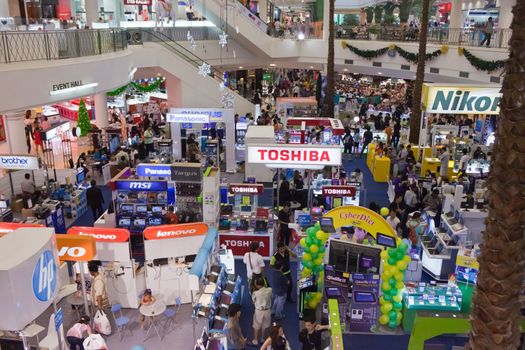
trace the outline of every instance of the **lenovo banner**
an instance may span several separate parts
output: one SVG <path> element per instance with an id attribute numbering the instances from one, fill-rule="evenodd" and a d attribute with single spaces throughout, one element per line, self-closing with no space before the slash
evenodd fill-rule
<path id="1" fill-rule="evenodd" d="M 197 236 L 206 235 L 208 231 L 208 224 L 202 223 L 194 223 L 174 225 L 164 225 L 149 227 L 143 231 L 145 240 L 157 240 L 175 238 L 181 238 L 193 236 Z"/>
<path id="2" fill-rule="evenodd" d="M 68 235 L 58 234 L 60 235 L 55 235 L 57 244 L 58 253 L 60 261 L 89 261 L 93 260 L 96 254 L 96 244 L 95 238 L 91 236 L 86 236 Z"/>
<path id="3" fill-rule="evenodd" d="M 352 186 L 323 186 L 322 189 L 322 195 L 328 197 L 355 197 L 356 193 L 356 188 Z"/>
<path id="4" fill-rule="evenodd" d="M 271 249 L 270 244 L 271 244 L 269 236 L 246 235 L 236 234 L 222 234 L 222 232 L 219 236 L 219 245 L 225 245 L 227 249 L 231 249 L 234 256 L 243 257 L 245 253 L 250 251 L 249 247 L 251 242 L 255 241 L 259 242 L 260 246 L 257 252 L 263 257 L 271 257 L 270 250 Z"/>
<path id="5" fill-rule="evenodd" d="M 229 193 L 233 194 L 254 195 L 260 195 L 262 194 L 264 190 L 264 186 L 261 184 L 229 184 L 228 189 Z"/>
<path id="6" fill-rule="evenodd" d="M 129 241 L 130 236 L 130 232 L 128 230 L 120 228 L 113 228 L 91 227 L 71 227 L 67 232 L 68 235 L 91 236 L 98 242 L 125 242 Z"/>
<path id="7" fill-rule="evenodd" d="M 341 152 L 341 147 L 337 146 L 311 145 L 279 145 L 255 146 L 248 146 L 247 153 L 248 163 L 253 163 L 264 164 L 269 167 L 312 168 L 321 168 L 328 165 L 333 166 L 340 166 L 342 161 Z"/>

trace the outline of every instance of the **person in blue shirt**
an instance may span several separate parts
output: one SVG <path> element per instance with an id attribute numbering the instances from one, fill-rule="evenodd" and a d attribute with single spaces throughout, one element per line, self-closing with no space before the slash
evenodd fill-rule
<path id="1" fill-rule="evenodd" d="M 272 312 L 275 320 L 280 320 L 285 317 L 284 310 L 284 306 L 286 301 L 288 286 L 289 282 L 287 276 L 284 275 L 282 271 L 282 265 L 280 261 L 275 261 L 273 265 L 273 281 L 272 288 L 274 300 L 273 299 Z"/>

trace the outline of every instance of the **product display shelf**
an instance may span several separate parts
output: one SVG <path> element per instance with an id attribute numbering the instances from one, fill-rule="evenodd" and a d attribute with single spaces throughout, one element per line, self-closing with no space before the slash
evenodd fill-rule
<path id="1" fill-rule="evenodd" d="M 64 215 L 68 218 L 75 219 L 83 215 L 88 209 L 87 204 L 86 189 L 74 189 L 71 187 L 66 189 L 60 188 L 54 191 L 51 197 L 53 199 L 61 201 L 64 207 Z"/>
<path id="2" fill-rule="evenodd" d="M 207 277 L 208 282 L 199 296 L 197 302 L 194 306 L 194 316 L 207 318 L 209 333 L 223 333 L 227 322 L 227 311 L 230 304 L 237 303 L 241 300 L 241 277 L 233 275 L 227 275 L 225 267 L 216 265 L 211 268 L 211 272 Z"/>
<path id="3" fill-rule="evenodd" d="M 203 221 L 211 226 L 217 226 L 220 210 L 220 170 L 217 168 L 210 168 L 205 171 L 203 179 L 203 186 L 202 190 L 203 196 Z"/>

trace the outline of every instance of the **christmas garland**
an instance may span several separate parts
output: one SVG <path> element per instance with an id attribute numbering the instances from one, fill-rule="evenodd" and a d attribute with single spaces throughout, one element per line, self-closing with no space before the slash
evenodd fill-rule
<path id="1" fill-rule="evenodd" d="M 345 42 L 342 43 L 343 47 L 343 48 L 347 48 L 354 53 L 359 56 L 367 59 L 371 59 L 376 58 L 383 55 L 388 51 L 388 47 L 376 50 L 362 50 L 349 44 Z"/>
<path id="2" fill-rule="evenodd" d="M 396 45 L 395 48 L 396 52 L 402 57 L 408 61 L 413 63 L 417 63 L 418 59 L 418 54 L 412 53 L 407 51 Z M 428 61 L 433 59 L 443 54 L 444 49 L 443 51 L 441 48 L 431 53 L 427 53 L 425 56 L 425 61 Z"/>
<path id="3" fill-rule="evenodd" d="M 488 72 L 492 72 L 503 68 L 507 60 L 485 60 L 478 57 L 474 55 L 468 50 L 464 48 L 458 48 L 458 52 L 460 55 L 463 54 L 470 64 L 478 70 Z"/>
<path id="4" fill-rule="evenodd" d="M 130 87 L 141 93 L 148 93 L 156 90 L 159 89 L 162 83 L 166 79 L 163 77 L 157 77 L 154 82 L 150 83 L 147 85 L 143 85 L 140 83 L 133 81 L 128 84 L 114 90 L 107 92 L 108 97 L 109 96 L 117 96 L 121 94 L 127 90 Z"/>

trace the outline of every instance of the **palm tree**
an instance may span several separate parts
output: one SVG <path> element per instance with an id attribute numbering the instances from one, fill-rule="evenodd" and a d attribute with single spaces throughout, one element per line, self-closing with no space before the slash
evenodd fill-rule
<path id="1" fill-rule="evenodd" d="M 410 130 L 409 141 L 415 144 L 419 144 L 421 113 L 421 105 L 422 89 L 424 80 L 425 58 L 426 54 L 427 36 L 429 16 L 429 12 L 430 0 L 423 0 L 422 8 L 421 25 L 419 33 L 419 46 L 417 68 L 415 84 L 413 97 L 412 110 L 410 121 Z"/>
<path id="2" fill-rule="evenodd" d="M 333 118 L 334 116 L 334 104 L 333 97 L 335 93 L 335 65 L 334 38 L 335 34 L 334 25 L 334 14 L 335 0 L 330 0 L 329 9 L 329 33 L 328 40 L 327 75 L 327 79 L 326 94 L 324 103 L 326 116 Z"/>
<path id="3" fill-rule="evenodd" d="M 517 349 L 520 342 L 520 297 L 525 276 L 525 237 L 524 233 L 525 217 L 525 103 L 525 91 L 523 75 L 523 68 L 525 64 L 525 32 L 522 26 L 525 21 L 525 1 L 517 1 L 513 10 L 512 35 L 510 41 L 510 56 L 505 68 L 505 74 L 502 86 L 502 97 L 494 147 L 492 152 L 491 169 L 488 181 L 488 187 L 490 191 L 489 210 L 479 258 L 480 270 L 478 275 L 471 316 L 471 328 L 467 348 L 478 350 L 492 349 L 505 350 Z"/>

